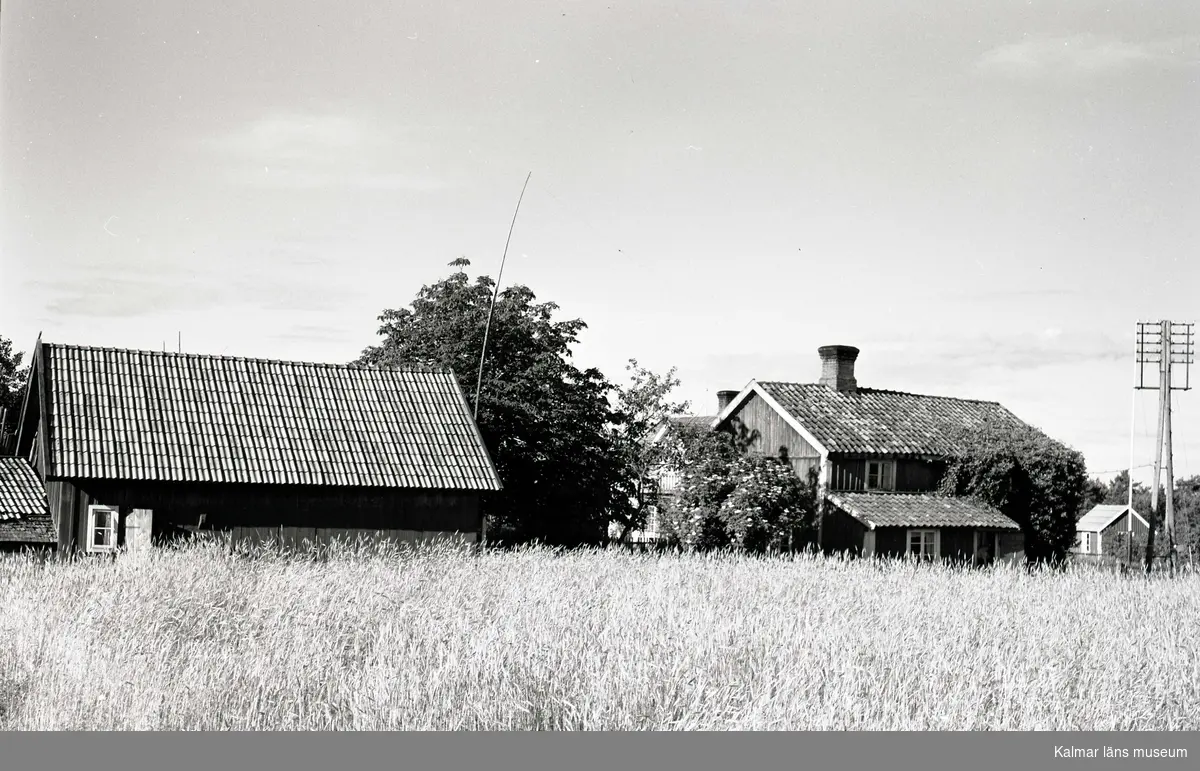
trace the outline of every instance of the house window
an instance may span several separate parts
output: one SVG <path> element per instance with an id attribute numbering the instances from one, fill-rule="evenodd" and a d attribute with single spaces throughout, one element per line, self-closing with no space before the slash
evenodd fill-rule
<path id="1" fill-rule="evenodd" d="M 939 531 L 931 529 L 908 530 L 908 546 L 907 553 L 924 559 L 933 559 L 937 557 L 939 552 Z"/>
<path id="2" fill-rule="evenodd" d="M 866 490 L 882 490 L 889 491 L 895 489 L 895 461 L 867 461 L 867 467 Z"/>
<path id="3" fill-rule="evenodd" d="M 88 507 L 88 530 L 86 552 L 110 552 L 115 550 L 117 539 L 117 529 L 118 513 L 116 509 L 108 506 L 93 505 Z"/>

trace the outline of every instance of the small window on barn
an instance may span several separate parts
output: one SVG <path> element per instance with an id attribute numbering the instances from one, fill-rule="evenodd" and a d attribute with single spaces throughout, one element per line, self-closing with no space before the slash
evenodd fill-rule
<path id="1" fill-rule="evenodd" d="M 937 530 L 929 529 L 914 530 L 908 530 L 908 543 L 907 554 L 924 559 L 933 559 L 938 556 L 939 548 L 939 534 Z"/>
<path id="2" fill-rule="evenodd" d="M 887 461 L 867 461 L 867 470 L 866 489 L 889 491 L 895 489 L 895 461 L 885 460 Z"/>
<path id="3" fill-rule="evenodd" d="M 86 552 L 110 552 L 116 549 L 118 512 L 115 508 L 106 506 L 94 505 L 88 507 L 88 530 Z"/>

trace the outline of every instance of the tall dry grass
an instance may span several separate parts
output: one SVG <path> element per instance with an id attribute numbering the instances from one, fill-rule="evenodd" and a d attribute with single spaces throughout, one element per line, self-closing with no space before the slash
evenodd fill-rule
<path id="1" fill-rule="evenodd" d="M 795 560 L 532 550 L 478 555 L 447 549 L 336 548 L 324 562 L 264 552 L 247 557 L 212 544 L 103 561 L 41 564 L 25 557 L 0 560 L 0 728 L 15 729 L 1183 729 L 1200 729 L 1200 580 L 1129 579 L 1091 570 L 1032 575 L 1016 569 L 959 572 L 941 567 L 799 558 Z"/>

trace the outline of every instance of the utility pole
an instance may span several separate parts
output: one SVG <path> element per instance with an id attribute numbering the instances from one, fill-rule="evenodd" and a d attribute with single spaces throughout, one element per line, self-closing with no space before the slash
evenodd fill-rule
<path id="1" fill-rule="evenodd" d="M 1138 322 L 1136 359 L 1138 367 L 1138 380 L 1134 389 L 1145 390 L 1158 389 L 1158 409 L 1155 458 L 1151 493 L 1150 532 L 1147 543 L 1146 572 L 1152 570 L 1153 558 L 1151 546 L 1158 501 L 1164 457 L 1166 470 L 1164 531 L 1168 540 L 1170 572 L 1174 574 L 1176 565 L 1175 539 L 1173 451 L 1171 396 L 1173 390 L 1190 390 L 1190 365 L 1194 360 L 1194 336 L 1192 323 L 1180 323 L 1165 320 L 1158 322 Z M 1146 364 L 1155 364 L 1158 368 L 1157 384 L 1152 385 L 1146 382 L 1145 369 Z M 1176 364 L 1183 368 L 1181 383 L 1177 385 L 1173 378 L 1173 371 Z M 1130 543 L 1130 558 L 1132 558 L 1132 516 L 1130 515 L 1129 529 Z M 1132 508 L 1132 467 L 1129 500 Z"/>

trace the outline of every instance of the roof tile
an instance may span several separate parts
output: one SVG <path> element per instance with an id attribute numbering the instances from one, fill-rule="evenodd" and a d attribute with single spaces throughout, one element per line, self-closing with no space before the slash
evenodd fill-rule
<path id="1" fill-rule="evenodd" d="M 888 493 L 838 493 L 829 496 L 829 500 L 840 509 L 872 527 L 983 527 L 1015 530 L 1020 528 L 1014 521 L 994 508 L 970 499 L 926 494 Z"/>
<path id="2" fill-rule="evenodd" d="M 45 344 L 49 384 L 51 455 L 50 476 L 177 481 L 250 482 L 498 490 L 501 484 L 453 373 L 423 368 L 372 370 L 349 366 Z"/>
<path id="3" fill-rule="evenodd" d="M 962 430 L 979 426 L 990 419 L 1011 425 L 1024 425 L 1018 418 L 998 403 L 864 388 L 851 392 L 840 392 L 825 385 L 776 382 L 758 382 L 759 386 L 786 410 L 830 452 L 841 453 L 933 455 L 947 455 L 955 450 L 955 435 Z"/>
<path id="4" fill-rule="evenodd" d="M 53 543 L 56 538 L 43 486 L 34 469 L 23 457 L 0 457 L 0 542 Z"/>

